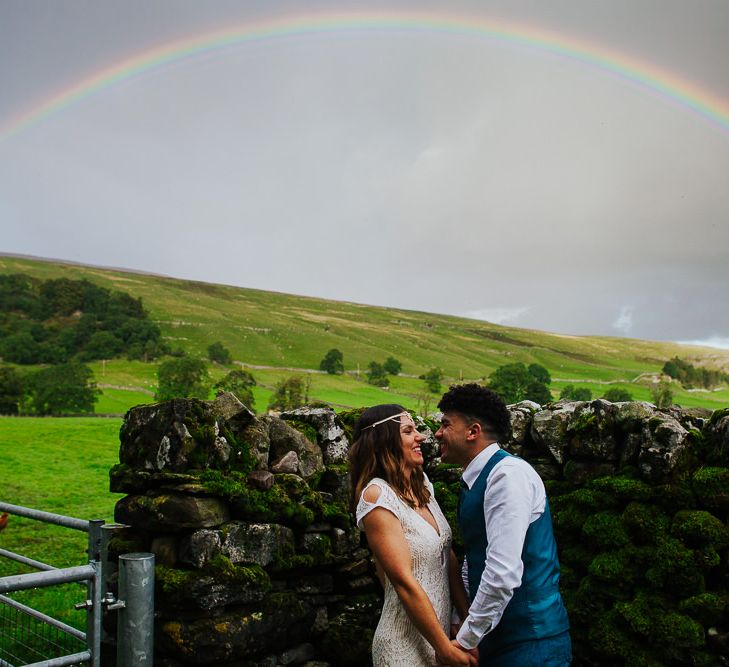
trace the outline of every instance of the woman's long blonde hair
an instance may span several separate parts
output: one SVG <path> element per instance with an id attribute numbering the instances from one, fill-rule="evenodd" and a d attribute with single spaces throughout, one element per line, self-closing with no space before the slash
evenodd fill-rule
<path id="1" fill-rule="evenodd" d="M 352 507 L 354 512 L 362 491 L 368 482 L 375 477 L 385 480 L 400 496 L 411 507 L 426 505 L 430 499 L 430 494 L 426 486 L 422 466 L 419 466 L 408 476 L 402 466 L 403 454 L 399 420 L 380 421 L 407 411 L 402 406 L 395 404 L 383 404 L 369 408 L 362 413 L 355 426 L 353 443 L 349 451 L 349 468 L 352 492 Z"/>

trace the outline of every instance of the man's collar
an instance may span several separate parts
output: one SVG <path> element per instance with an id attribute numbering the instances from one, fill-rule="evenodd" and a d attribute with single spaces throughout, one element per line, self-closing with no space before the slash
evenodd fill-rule
<path id="1" fill-rule="evenodd" d="M 500 448 L 498 443 L 494 442 L 489 445 L 476 456 L 465 468 L 462 475 L 462 479 L 470 489 L 490 459 Z"/>

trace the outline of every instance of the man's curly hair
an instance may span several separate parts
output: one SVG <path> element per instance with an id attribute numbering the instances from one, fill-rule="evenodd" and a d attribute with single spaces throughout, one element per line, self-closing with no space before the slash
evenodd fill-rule
<path id="1" fill-rule="evenodd" d="M 444 413 L 452 411 L 459 413 L 465 417 L 479 422 L 484 430 L 498 440 L 503 442 L 509 438 L 511 433 L 511 423 L 510 414 L 504 402 L 495 392 L 475 383 L 457 385 L 451 385 L 438 404 L 438 408 Z"/>

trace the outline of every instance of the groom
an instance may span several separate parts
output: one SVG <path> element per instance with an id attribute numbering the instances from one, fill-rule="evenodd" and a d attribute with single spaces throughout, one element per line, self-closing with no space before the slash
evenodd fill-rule
<path id="1" fill-rule="evenodd" d="M 458 512 L 458 523 L 465 543 L 464 579 L 470 600 L 469 612 L 453 642 L 464 649 L 479 649 L 479 664 L 491 667 L 565 665 L 571 664 L 571 644 L 568 618 L 559 590 L 559 566 L 549 507 L 541 478 L 527 462 L 509 454 L 497 444 L 499 438 L 504 439 L 510 431 L 510 415 L 504 403 L 495 393 L 476 384 L 451 386 L 437 405 L 443 414 L 440 428 L 435 435 L 440 444 L 442 461 L 464 466 Z"/>

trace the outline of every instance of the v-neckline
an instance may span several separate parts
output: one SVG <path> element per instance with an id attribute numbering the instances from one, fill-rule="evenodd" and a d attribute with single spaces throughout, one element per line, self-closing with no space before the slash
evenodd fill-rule
<path id="1" fill-rule="evenodd" d="M 432 518 L 435 526 L 428 521 L 423 515 L 418 512 L 416 508 L 410 507 L 403 499 L 403 503 L 407 505 L 412 511 L 434 531 L 439 538 L 441 537 L 441 532 L 440 527 L 434 513 L 430 510 L 429 503 L 425 506 L 428 512 Z"/>

